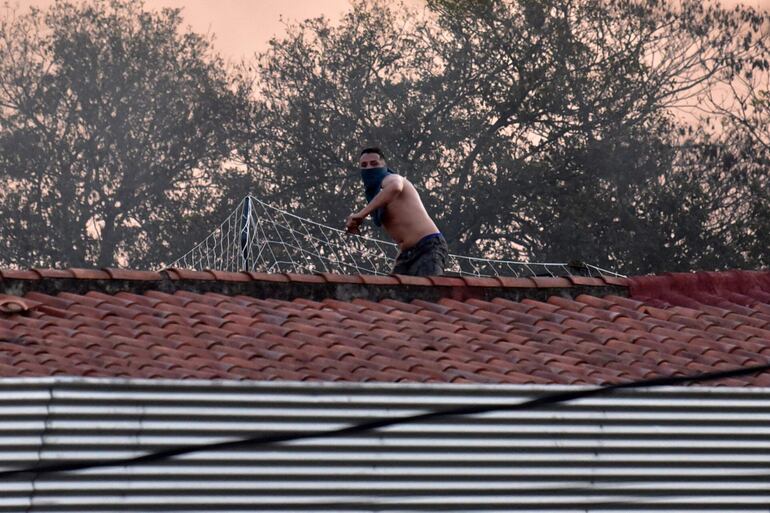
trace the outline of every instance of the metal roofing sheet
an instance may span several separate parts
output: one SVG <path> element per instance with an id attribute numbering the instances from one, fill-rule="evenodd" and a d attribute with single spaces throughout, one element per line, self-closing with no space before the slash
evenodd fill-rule
<path id="1" fill-rule="evenodd" d="M 331 438 L 312 438 L 273 446 L 194 452 L 168 461 L 0 480 L 0 511 L 52 512 L 57 511 L 540 511 L 768 511 L 770 496 L 770 388 L 676 387 L 626 392 L 537 409 L 452 417 L 390 427 L 374 433 Z M 568 387 L 293 383 L 37 378 L 0 380 L 0 465 L 5 469 L 64 459 L 123 458 L 182 444 L 202 444 L 276 432 L 315 432 L 376 418 L 407 415 L 449 406 L 514 403 Z"/>

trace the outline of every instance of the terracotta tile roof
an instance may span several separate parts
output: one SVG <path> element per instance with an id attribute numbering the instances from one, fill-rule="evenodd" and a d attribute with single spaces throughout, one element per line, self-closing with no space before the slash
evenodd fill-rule
<path id="1" fill-rule="evenodd" d="M 173 269 L 159 273 L 118 270 L 0 270 L 0 377 L 53 375 L 185 379 L 218 379 L 545 384 L 600 384 L 675 374 L 690 374 L 766 363 L 770 358 L 770 272 L 672 274 L 624 279 L 570 278 L 434 278 L 234 273 Z M 770 386 L 769 374 L 719 384 Z"/>

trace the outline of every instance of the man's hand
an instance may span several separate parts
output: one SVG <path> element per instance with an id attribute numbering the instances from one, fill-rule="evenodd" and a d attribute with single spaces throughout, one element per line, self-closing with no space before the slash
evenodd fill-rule
<path id="1" fill-rule="evenodd" d="M 386 206 L 397 196 L 403 191 L 404 185 L 404 178 L 396 174 L 392 174 L 385 177 L 382 182 L 382 188 L 376 196 L 360 211 L 348 216 L 346 223 L 346 231 L 355 234 L 359 233 L 358 227 L 368 215 L 378 209 Z"/>
<path id="2" fill-rule="evenodd" d="M 365 215 L 363 215 L 359 212 L 357 212 L 348 216 L 346 222 L 346 231 L 353 234 L 360 234 L 359 227 L 363 222 L 365 218 Z"/>

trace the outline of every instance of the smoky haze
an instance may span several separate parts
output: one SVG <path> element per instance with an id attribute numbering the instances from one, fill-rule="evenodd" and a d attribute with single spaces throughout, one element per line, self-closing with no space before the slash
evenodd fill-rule
<path id="1" fill-rule="evenodd" d="M 249 192 L 276 206 L 337 227 L 363 200 L 354 159 L 361 146 L 383 146 L 389 164 L 417 186 L 429 211 L 447 237 L 452 253 L 533 261 L 584 261 L 627 273 L 766 266 L 770 216 L 768 200 L 768 21 L 766 12 L 690 0 L 679 2 L 576 2 L 507 0 L 494 2 L 412 1 L 400 5 L 384 1 L 244 2 L 94 1 L 82 2 L 21 2 L 15 13 L 5 10 L 0 37 L 2 122 L 0 129 L 0 211 L 8 221 L 0 227 L 0 264 L 16 266 L 106 266 L 155 267 L 173 260 L 202 238 Z M 181 14 L 159 12 L 159 7 L 183 7 Z M 44 9 L 40 15 L 25 15 L 31 5 Z M 685 103 L 690 109 L 686 124 L 680 114 Z M 766 9 L 770 0 L 748 4 Z"/>
<path id="2" fill-rule="evenodd" d="M 226 57 L 236 60 L 249 57 L 254 53 L 266 50 L 271 37 L 283 35 L 285 26 L 284 21 L 294 21 L 323 15 L 335 21 L 351 6 L 350 0 L 152 0 L 145 0 L 145 4 L 148 9 L 160 9 L 164 7 L 182 8 L 185 24 L 189 24 L 194 31 L 203 33 L 212 32 L 216 37 L 215 47 Z M 728 8 L 741 4 L 762 10 L 770 10 L 770 0 L 725 0 L 721 3 Z M 34 6 L 40 8 L 49 8 L 55 0 L 22 0 L 17 3 L 23 8 Z M 425 5 L 425 0 L 410 0 L 406 3 L 412 7 L 419 8 Z"/>

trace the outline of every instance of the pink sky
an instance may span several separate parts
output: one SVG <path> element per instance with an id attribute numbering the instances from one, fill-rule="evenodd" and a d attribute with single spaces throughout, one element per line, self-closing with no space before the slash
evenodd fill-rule
<path id="1" fill-rule="evenodd" d="M 292 21 L 323 15 L 335 21 L 350 7 L 349 0 L 145 0 L 146 8 L 157 9 L 164 7 L 182 7 L 184 20 L 197 32 L 210 32 L 216 35 L 215 46 L 226 59 L 239 60 L 243 57 L 250 57 L 253 53 L 265 50 L 270 37 L 284 33 L 281 18 Z M 770 0 L 722 0 L 723 5 L 733 5 L 740 3 L 763 9 L 770 9 Z M 48 7 L 54 0 L 13 0 L 23 9 L 29 6 Z M 408 4 L 416 6 L 424 5 L 424 0 L 408 0 Z"/>
<path id="2" fill-rule="evenodd" d="M 215 34 L 215 46 L 224 57 L 238 60 L 242 57 L 249 57 L 256 52 L 265 50 L 271 37 L 282 34 L 285 30 L 281 20 L 294 21 L 323 15 L 335 21 L 350 8 L 349 0 L 145 0 L 146 8 L 153 10 L 165 7 L 183 8 L 183 19 L 195 32 Z M 45 8 L 53 4 L 55 0 L 12 0 L 12 4 L 18 4 L 24 10 L 30 6 Z M 423 0 L 407 0 L 408 4 L 417 6 L 424 5 Z"/>

